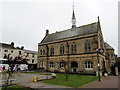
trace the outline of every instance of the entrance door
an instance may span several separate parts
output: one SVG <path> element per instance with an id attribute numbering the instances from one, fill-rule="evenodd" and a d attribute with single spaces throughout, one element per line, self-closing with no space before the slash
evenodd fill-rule
<path id="1" fill-rule="evenodd" d="M 71 64 L 72 71 L 73 73 L 77 72 L 78 64 L 77 62 L 73 61 Z"/>
<path id="2" fill-rule="evenodd" d="M 73 68 L 73 72 L 76 72 L 76 68 Z"/>

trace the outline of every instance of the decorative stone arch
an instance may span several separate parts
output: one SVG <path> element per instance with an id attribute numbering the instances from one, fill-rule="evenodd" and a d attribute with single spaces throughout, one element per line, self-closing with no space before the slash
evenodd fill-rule
<path id="1" fill-rule="evenodd" d="M 70 62 L 71 72 L 76 73 L 78 70 L 79 65 L 78 61 L 72 61 Z"/>

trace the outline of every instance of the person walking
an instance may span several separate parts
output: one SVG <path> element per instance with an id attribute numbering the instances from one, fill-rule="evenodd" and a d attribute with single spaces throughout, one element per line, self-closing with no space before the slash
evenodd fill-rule
<path id="1" fill-rule="evenodd" d="M 3 66 L 3 72 L 5 70 L 5 66 Z"/>

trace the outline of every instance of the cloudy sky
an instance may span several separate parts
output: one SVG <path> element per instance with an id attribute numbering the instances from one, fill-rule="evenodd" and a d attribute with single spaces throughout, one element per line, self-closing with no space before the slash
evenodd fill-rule
<path id="1" fill-rule="evenodd" d="M 0 41 L 5 43 L 9 43 L 14 42 L 16 46 L 24 46 L 26 50 L 27 49 L 33 50 L 37 51 L 38 47 L 38 43 L 42 40 L 45 35 L 46 29 L 48 29 L 51 33 L 71 28 L 72 9 L 72 5 L 74 1 L 75 14 L 77 22 L 75 25 L 80 26 L 88 24 L 95 22 L 97 22 L 97 17 L 99 16 L 104 39 L 107 42 L 113 47 L 115 48 L 115 53 L 119 52 L 118 51 L 118 1 L 120 0 L 0 0 Z"/>

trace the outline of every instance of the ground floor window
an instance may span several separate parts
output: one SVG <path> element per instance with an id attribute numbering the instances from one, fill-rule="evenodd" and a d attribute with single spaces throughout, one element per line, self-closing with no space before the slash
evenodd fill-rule
<path id="1" fill-rule="evenodd" d="M 65 62 L 60 62 L 60 68 L 64 68 L 65 66 Z"/>
<path id="2" fill-rule="evenodd" d="M 44 61 L 40 61 L 40 68 L 43 68 L 44 66 Z"/>
<path id="3" fill-rule="evenodd" d="M 55 63 L 54 62 L 50 62 L 50 67 L 52 67 L 50 68 L 55 67 Z"/>
<path id="4" fill-rule="evenodd" d="M 93 69 L 93 63 L 91 61 L 87 61 L 86 63 L 85 61 L 85 69 Z"/>

